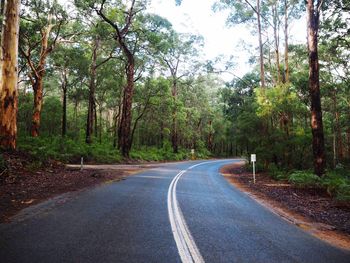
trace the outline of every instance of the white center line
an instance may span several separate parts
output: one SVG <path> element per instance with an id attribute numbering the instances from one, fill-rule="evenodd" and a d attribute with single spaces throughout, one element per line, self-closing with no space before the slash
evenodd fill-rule
<path id="1" fill-rule="evenodd" d="M 176 193 L 176 187 L 179 180 L 182 175 L 189 170 L 200 165 L 205 164 L 211 162 L 218 162 L 216 161 L 211 161 L 207 162 L 203 162 L 192 166 L 185 170 L 180 171 L 174 178 L 171 183 L 169 187 L 167 201 L 169 218 L 173 234 L 178 250 L 180 256 L 183 263 L 189 263 L 193 262 L 198 263 L 204 263 L 204 260 L 189 230 L 181 210 L 178 203 Z"/>

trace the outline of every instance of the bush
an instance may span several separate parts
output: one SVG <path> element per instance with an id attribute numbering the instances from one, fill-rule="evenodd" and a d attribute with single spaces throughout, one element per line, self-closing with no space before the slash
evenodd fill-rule
<path id="1" fill-rule="evenodd" d="M 265 170 L 264 165 L 260 162 L 256 162 L 255 165 L 255 169 L 256 173 L 260 172 L 264 172 Z M 248 161 L 245 165 L 246 170 L 251 171 L 253 171 L 253 167 L 252 163 L 248 163 Z"/>
<path id="2" fill-rule="evenodd" d="M 288 181 L 293 184 L 299 187 L 319 187 L 321 184 L 321 178 L 309 171 L 294 171 L 294 172 L 290 174 Z"/>
<path id="3" fill-rule="evenodd" d="M 114 148 L 109 142 L 87 144 L 81 140 L 74 140 L 68 137 L 64 138 L 60 136 L 40 137 L 35 138 L 31 137 L 19 137 L 18 149 L 24 151 L 28 152 L 36 159 L 36 163 L 32 165 L 33 169 L 46 163 L 50 159 L 57 160 L 68 163 L 79 163 L 82 156 L 85 162 L 110 163 L 117 163 L 121 162 L 122 158 L 118 149 Z M 143 161 L 176 161 L 185 160 L 190 158 L 190 149 L 179 149 L 178 153 L 173 153 L 170 143 L 165 143 L 163 148 L 151 147 L 143 147 L 137 150 L 133 149 L 130 153 L 130 157 L 133 159 Z M 209 152 L 203 149 L 196 152 L 196 157 L 202 159 L 208 158 Z"/>
<path id="4" fill-rule="evenodd" d="M 89 145 L 82 141 L 78 140 L 73 140 L 69 138 L 63 138 L 59 136 L 57 137 L 46 137 L 34 138 L 30 137 L 20 138 L 18 145 L 19 150 L 22 150 L 28 152 L 39 162 L 43 164 L 49 159 L 59 160 L 63 162 L 74 163 L 80 162 L 81 156 L 86 161 L 104 163 L 116 163 L 121 161 L 121 157 L 119 151 L 108 144 L 104 143 L 100 144 L 96 143 Z"/>
<path id="5" fill-rule="evenodd" d="M 288 176 L 287 172 L 280 169 L 274 163 L 270 163 L 272 164 L 269 164 L 268 171 L 269 176 L 276 180 L 284 180 L 288 178 Z"/>
<path id="6" fill-rule="evenodd" d="M 325 187 L 329 195 L 336 197 L 336 199 L 346 201 L 350 201 L 350 180 L 348 177 L 344 176 L 343 171 L 337 171 L 337 169 L 332 171 L 327 172 L 325 177 L 322 180 L 322 186 Z"/>

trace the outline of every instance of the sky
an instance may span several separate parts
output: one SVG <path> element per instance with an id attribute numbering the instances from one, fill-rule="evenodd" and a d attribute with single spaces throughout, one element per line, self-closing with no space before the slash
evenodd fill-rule
<path id="1" fill-rule="evenodd" d="M 251 66 L 248 64 L 248 60 L 252 53 L 256 54 L 258 42 L 257 36 L 251 35 L 250 30 L 246 25 L 239 25 L 228 28 L 225 24 L 227 15 L 227 11 L 212 12 L 212 7 L 216 0 L 183 0 L 180 6 L 175 6 L 175 0 L 152 0 L 151 6 L 149 12 L 155 13 L 166 18 L 172 23 L 174 28 L 179 32 L 189 32 L 199 34 L 203 36 L 205 41 L 204 52 L 205 59 L 212 59 L 222 54 L 226 59 L 233 55 L 236 66 L 232 71 L 234 75 L 241 76 L 251 70 Z M 304 16 L 301 19 L 292 23 L 290 27 L 290 32 L 291 38 L 290 43 L 306 43 L 306 22 Z M 232 75 L 226 73 L 225 79 L 232 78 Z M 283 49 L 283 41 L 280 48 Z"/>
<path id="2" fill-rule="evenodd" d="M 229 28 L 224 24 L 229 11 L 220 11 L 216 13 L 212 11 L 212 6 L 216 0 L 183 0 L 180 6 L 175 6 L 175 0 L 151 0 L 151 4 L 148 10 L 148 12 L 157 14 L 168 19 L 172 24 L 175 30 L 182 33 L 192 33 L 202 35 L 205 42 L 203 52 L 204 60 L 210 60 L 223 54 L 224 59 L 228 59 L 233 55 L 236 66 L 232 70 L 231 74 L 225 74 L 221 76 L 227 81 L 231 79 L 235 75 L 241 77 L 251 69 L 251 65 L 247 64 L 251 54 L 257 54 L 258 41 L 257 36 L 251 35 L 250 30 L 246 25 L 239 25 Z M 306 43 L 306 19 L 304 17 L 290 24 L 290 34 L 291 38 L 288 43 Z M 70 0 L 58 0 L 62 3 L 66 3 Z M 282 41 L 280 45 L 282 52 L 284 43 Z"/>

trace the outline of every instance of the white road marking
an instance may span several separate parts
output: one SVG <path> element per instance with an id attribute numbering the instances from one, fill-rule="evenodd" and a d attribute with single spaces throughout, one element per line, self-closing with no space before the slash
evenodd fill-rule
<path id="1" fill-rule="evenodd" d="M 217 161 L 211 161 L 207 162 L 203 162 L 198 164 L 193 165 L 186 170 L 180 171 L 174 178 L 171 183 L 169 187 L 167 201 L 169 218 L 173 234 L 178 250 L 180 256 L 183 263 L 193 263 L 191 262 L 200 263 L 204 263 L 204 260 L 189 230 L 181 210 L 178 203 L 176 195 L 176 187 L 179 180 L 182 175 L 189 170 L 200 165 L 212 162 L 219 162 Z"/>

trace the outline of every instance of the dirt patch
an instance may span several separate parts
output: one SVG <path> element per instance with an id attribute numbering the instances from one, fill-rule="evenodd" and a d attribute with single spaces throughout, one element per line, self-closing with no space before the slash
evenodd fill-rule
<path id="1" fill-rule="evenodd" d="M 151 167 L 150 165 L 129 165 L 115 166 L 119 169 L 111 169 L 111 167 L 101 167 L 95 166 L 92 168 L 85 167 L 81 172 L 80 168 L 68 167 L 61 163 L 53 161 L 45 162 L 45 168 L 39 168 L 35 167 L 35 161 L 28 155 L 22 152 L 14 152 L 10 153 L 2 153 L 3 158 L 6 160 L 7 166 L 2 172 L 0 184 L 0 222 L 8 222 L 12 216 L 21 210 L 29 206 L 63 193 L 79 190 L 106 182 L 123 180 L 127 176 Z"/>
<path id="2" fill-rule="evenodd" d="M 222 167 L 221 172 L 229 182 L 278 215 L 300 227 L 312 234 L 332 244 L 343 248 L 350 249 L 350 202 L 339 202 L 333 199 L 322 189 L 315 189 L 297 188 L 285 181 L 277 181 L 273 179 L 266 174 L 261 173 L 256 175 L 256 184 L 253 183 L 252 174 L 246 171 L 244 167 L 244 162 L 232 164 Z"/>

